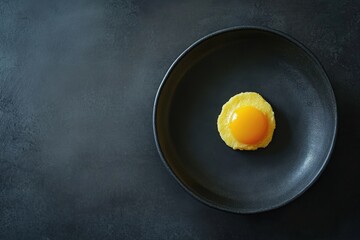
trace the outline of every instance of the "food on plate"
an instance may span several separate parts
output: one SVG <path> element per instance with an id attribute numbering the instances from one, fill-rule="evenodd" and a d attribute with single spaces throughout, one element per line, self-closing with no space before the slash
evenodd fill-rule
<path id="1" fill-rule="evenodd" d="M 217 121 L 217 128 L 222 139 L 230 148 L 241 150 L 254 150 L 268 146 L 272 139 L 274 130 L 276 126 L 274 113 L 271 106 L 260 94 L 253 92 L 243 92 L 231 97 L 223 106 Z"/>

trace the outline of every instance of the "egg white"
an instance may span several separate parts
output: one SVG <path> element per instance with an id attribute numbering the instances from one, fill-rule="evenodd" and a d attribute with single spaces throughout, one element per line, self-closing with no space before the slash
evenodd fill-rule
<path id="1" fill-rule="evenodd" d="M 272 139 L 274 130 L 276 126 L 274 113 L 272 108 L 270 104 L 259 94 L 254 92 L 243 92 L 245 93 L 240 93 L 232 97 L 223 105 L 222 110 L 217 120 L 217 125 L 219 133 L 222 139 L 227 145 L 235 150 L 254 150 L 268 146 Z M 232 135 L 230 127 L 230 123 L 232 115 L 237 109 L 246 106 L 250 106 L 254 107 L 262 112 L 266 116 L 268 123 L 268 127 L 266 136 L 259 142 L 255 144 L 245 144 L 240 142 Z"/>

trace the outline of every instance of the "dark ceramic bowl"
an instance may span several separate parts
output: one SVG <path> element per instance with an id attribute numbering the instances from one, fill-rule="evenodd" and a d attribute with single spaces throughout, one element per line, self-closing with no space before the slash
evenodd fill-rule
<path id="1" fill-rule="evenodd" d="M 164 78 L 156 96 L 153 115 L 153 123 L 155 139 L 159 153 L 166 166 L 181 185 L 193 196 L 204 203 L 216 208 L 237 213 L 250 213 L 268 210 L 281 206 L 301 195 L 319 176 L 328 161 L 334 144 L 337 125 L 337 114 L 335 97 L 327 76 L 323 68 L 316 58 L 300 43 L 280 32 L 267 29 L 251 27 L 237 27 L 213 33 L 197 41 L 182 53 L 171 66 Z M 217 118 L 224 103 L 236 93 L 251 91 L 260 93 L 273 107 L 277 124 L 272 141 L 267 148 L 251 151 L 235 151 L 225 145 L 217 132 Z"/>

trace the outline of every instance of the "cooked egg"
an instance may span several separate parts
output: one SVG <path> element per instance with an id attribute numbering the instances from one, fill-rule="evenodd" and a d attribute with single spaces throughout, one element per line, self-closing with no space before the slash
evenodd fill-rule
<path id="1" fill-rule="evenodd" d="M 253 92 L 244 92 L 236 95 L 231 98 L 223 105 L 221 113 L 218 117 L 217 124 L 218 130 L 223 141 L 230 147 L 234 149 L 245 150 L 254 150 L 266 147 L 271 142 L 274 130 L 276 125 L 275 120 L 274 113 L 271 106 L 260 94 Z"/>

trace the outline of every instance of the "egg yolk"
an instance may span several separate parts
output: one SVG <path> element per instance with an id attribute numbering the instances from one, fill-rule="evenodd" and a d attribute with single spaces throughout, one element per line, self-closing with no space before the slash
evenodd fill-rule
<path id="1" fill-rule="evenodd" d="M 237 109 L 232 115 L 230 123 L 230 128 L 231 132 L 236 139 L 240 142 L 246 144 L 254 144 L 259 142 L 264 139 L 267 133 L 268 126 L 268 122 L 266 117 L 261 111 L 254 107 L 250 106 L 244 106 Z"/>

